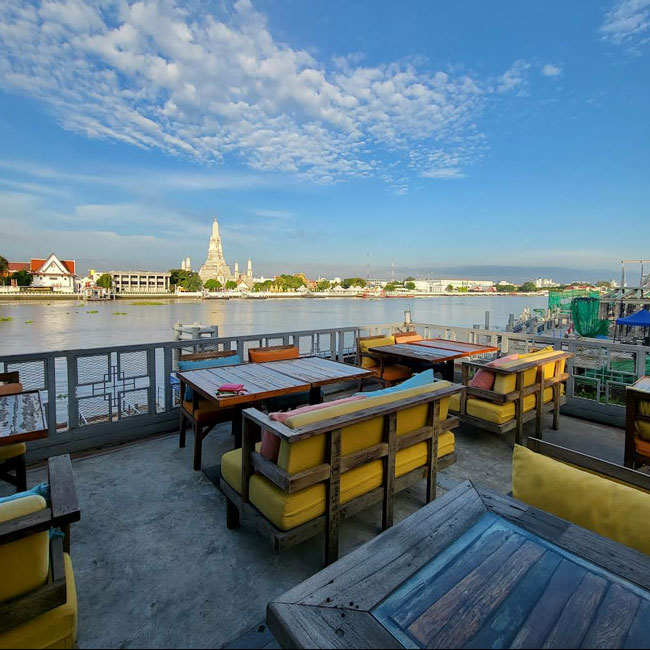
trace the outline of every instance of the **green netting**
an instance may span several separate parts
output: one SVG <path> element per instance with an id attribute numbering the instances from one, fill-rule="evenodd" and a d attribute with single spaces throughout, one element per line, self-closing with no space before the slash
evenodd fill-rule
<path id="1" fill-rule="evenodd" d="M 607 336 L 610 324 L 608 320 L 600 320 L 599 313 L 600 302 L 598 298 L 588 297 L 576 297 L 571 302 L 571 314 L 575 329 L 579 335 L 592 338 L 598 336 Z"/>
<path id="2" fill-rule="evenodd" d="M 574 289 L 576 290 L 556 291 L 550 291 L 548 295 L 548 308 L 552 310 L 556 309 L 568 313 L 571 311 L 571 303 L 574 298 L 579 297 L 598 297 L 599 293 L 592 291 Z"/>

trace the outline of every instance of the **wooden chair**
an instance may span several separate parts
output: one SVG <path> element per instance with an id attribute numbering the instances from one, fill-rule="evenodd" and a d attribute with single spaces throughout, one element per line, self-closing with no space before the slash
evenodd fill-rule
<path id="1" fill-rule="evenodd" d="M 406 366 L 399 364 L 386 364 L 383 355 L 376 355 L 368 349 L 373 347 L 373 342 L 377 343 L 376 347 L 393 344 L 395 340 L 393 335 L 388 336 L 376 335 L 377 336 L 359 337 L 356 340 L 356 365 L 373 371 L 376 378 L 386 387 L 391 386 L 407 379 L 412 376 L 412 370 Z M 362 382 L 365 380 L 359 380 L 359 390 L 362 390 Z"/>
<path id="2" fill-rule="evenodd" d="M 228 409 L 218 408 L 205 399 L 201 398 L 197 393 L 193 391 L 192 400 L 186 400 L 185 392 L 186 388 L 181 382 L 180 387 L 181 392 L 180 399 L 179 447 L 183 449 L 186 445 L 186 432 L 189 423 L 194 433 L 194 453 L 193 466 L 194 470 L 199 471 L 202 465 L 202 443 L 204 439 L 216 425 L 226 422 L 231 422 L 238 413 L 235 409 Z M 199 361 L 237 356 L 237 351 L 228 351 L 210 352 L 182 355 L 178 361 Z"/>
<path id="3" fill-rule="evenodd" d="M 397 392 L 391 401 L 381 397 L 358 401 L 351 409 L 349 404 L 323 409 L 313 422 L 313 413 L 308 415 L 311 422 L 302 426 L 289 420 L 284 425 L 254 408 L 243 410 L 243 449 L 229 452 L 222 457 L 220 487 L 227 500 L 227 526 L 232 529 L 238 526 L 241 511 L 271 543 L 278 552 L 319 534 L 326 533 L 326 565 L 338 559 L 339 521 L 377 503 L 382 503 L 382 530 L 392 527 L 395 494 L 423 480 L 427 480 L 426 503 L 434 500 L 436 492 L 436 472 L 455 461 L 453 429 L 459 420 L 446 414 L 450 396 L 463 390 L 460 385 L 440 381 L 440 387 L 426 392 Z M 262 434 L 281 439 L 277 464 L 259 453 L 256 447 Z M 354 498 L 343 499 L 346 481 L 354 474 Z M 319 515 L 318 487 L 322 486 L 324 498 L 320 503 L 325 512 Z M 356 451 L 343 455 L 341 451 L 347 444 Z M 313 449 L 325 449 L 322 460 Z M 377 426 L 380 422 L 384 432 L 377 437 Z M 319 443 L 318 437 L 324 438 L 322 447 L 308 443 Z"/>
<path id="4" fill-rule="evenodd" d="M 0 505 L 0 557 L 4 563 L 12 563 L 11 572 L 7 566 L 0 566 L 0 593 L 10 593 L 11 597 L 0 601 L 0 647 L 46 647 L 69 648 L 76 647 L 77 606 L 72 563 L 69 556 L 70 546 L 70 524 L 80 520 L 80 512 L 69 455 L 49 458 L 48 467 L 51 505 L 44 507 L 42 497 L 27 496 Z M 26 513 L 7 520 L 1 515 L 9 509 Z M 50 529 L 60 528 L 65 534 L 64 538 L 49 535 Z M 31 582 L 42 583 L 25 591 L 26 585 Z M 20 572 L 24 563 L 25 573 Z"/>
<path id="5" fill-rule="evenodd" d="M 543 414 L 550 412 L 553 414 L 552 428 L 556 431 L 559 427 L 560 406 L 566 402 L 561 385 L 570 377 L 565 371 L 566 360 L 574 356 L 569 353 L 557 351 L 552 353 L 532 354 L 523 359 L 515 360 L 501 366 L 493 366 L 487 367 L 486 363 L 462 360 L 462 382 L 466 389 L 460 396 L 458 409 L 461 421 L 501 435 L 511 430 L 515 430 L 515 443 L 522 444 L 524 423 L 534 420 L 536 425 L 536 436 L 542 438 Z M 473 387 L 470 383 L 470 370 L 487 370 L 496 376 L 494 390 L 486 390 Z M 553 365 L 553 373 L 551 377 L 547 376 L 546 368 Z M 490 415 L 491 420 L 476 414 L 483 411 Z M 497 390 L 498 381 L 510 388 Z M 547 396 L 549 390 L 553 392 L 549 400 Z M 514 409 L 509 416 L 505 414 L 512 409 L 513 404 Z"/>
<path id="6" fill-rule="evenodd" d="M 0 446 L 0 479 L 15 486 L 18 493 L 27 490 L 26 464 L 25 459 L 26 447 L 25 443 L 17 443 L 12 445 Z M 19 373 L 14 371 L 7 373 L 0 373 L 0 394 L 6 395 L 20 393 L 23 389 L 19 379 Z"/>
<path id="7" fill-rule="evenodd" d="M 636 384 L 646 381 L 650 383 L 650 377 L 643 377 L 632 386 L 627 387 L 626 394 L 626 427 L 624 461 L 625 466 L 632 469 L 646 465 L 650 465 L 650 395 L 646 392 L 637 389 Z M 644 437 L 639 434 L 642 430 L 649 434 Z"/>

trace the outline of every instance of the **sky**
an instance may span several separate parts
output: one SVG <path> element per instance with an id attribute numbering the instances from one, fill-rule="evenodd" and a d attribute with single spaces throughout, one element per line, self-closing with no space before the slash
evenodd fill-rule
<path id="1" fill-rule="evenodd" d="M 0 5 L 0 254 L 14 261 L 49 255 L 77 259 L 79 269 L 169 269 L 189 255 L 196 270 L 205 259 L 213 217 L 219 219 L 228 264 L 252 258 L 256 275 L 303 271 L 312 276 L 357 275 L 388 276 L 394 260 L 397 277 L 438 275 L 517 280 L 543 275 L 563 281 L 617 277 L 620 259 L 650 258 L 650 0 L 445 1 L 331 0 L 144 1 L 113 0 L 4 0 Z"/>

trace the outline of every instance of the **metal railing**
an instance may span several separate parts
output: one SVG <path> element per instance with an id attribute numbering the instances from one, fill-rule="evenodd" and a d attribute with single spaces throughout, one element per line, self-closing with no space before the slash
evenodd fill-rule
<path id="1" fill-rule="evenodd" d="M 341 361 L 354 359 L 357 337 L 388 333 L 405 328 L 403 324 L 392 323 L 338 328 L 214 338 L 0 356 L 0 372 L 18 371 L 25 390 L 40 390 L 48 420 L 48 439 L 30 444 L 30 459 L 37 460 L 56 452 L 75 451 L 99 447 L 173 430 L 177 427 L 178 388 L 170 382 L 170 375 L 176 368 L 180 351 L 236 350 L 244 361 L 250 347 L 286 344 L 298 345 L 301 355 L 316 355 Z M 426 338 L 438 337 L 446 339 L 493 345 L 503 353 L 524 352 L 541 345 L 549 345 L 575 354 L 567 366 L 571 376 L 568 383 L 566 412 L 598 421 L 622 425 L 624 420 L 625 387 L 650 370 L 650 348 L 602 341 L 560 338 L 414 322 L 412 326 Z"/>

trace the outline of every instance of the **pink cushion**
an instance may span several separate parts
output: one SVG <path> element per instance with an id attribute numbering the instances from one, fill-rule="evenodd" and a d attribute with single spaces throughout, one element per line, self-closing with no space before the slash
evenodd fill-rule
<path id="1" fill-rule="evenodd" d="M 306 406 L 293 410 L 285 412 L 276 412 L 268 415 L 272 420 L 280 422 L 284 424 L 287 419 L 296 415 L 313 411 L 349 402 L 365 399 L 365 396 L 354 396 L 329 402 L 325 402 L 320 404 Z M 281 441 L 280 438 L 267 431 L 263 431 L 260 454 L 272 462 L 277 463 Z"/>
<path id="2" fill-rule="evenodd" d="M 495 379 L 495 374 L 485 369 L 479 369 L 470 382 L 469 386 L 485 390 L 493 390 Z M 499 358 L 488 363 L 485 367 L 497 367 L 507 362 L 516 360 L 520 357 L 517 353 Z"/>

